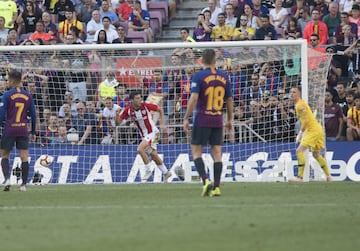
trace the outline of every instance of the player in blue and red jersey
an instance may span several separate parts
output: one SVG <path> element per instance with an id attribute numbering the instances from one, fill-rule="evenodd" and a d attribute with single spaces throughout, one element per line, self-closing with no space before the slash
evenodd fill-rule
<path id="1" fill-rule="evenodd" d="M 231 130 L 233 117 L 233 104 L 231 84 L 229 77 L 225 71 L 215 69 L 216 61 L 216 52 L 212 49 L 203 50 L 202 61 L 204 69 L 193 76 L 191 83 L 191 95 L 188 104 L 183 123 L 185 130 L 190 130 L 189 119 L 196 107 L 193 119 L 193 123 L 191 145 L 193 159 L 198 172 L 203 182 L 203 187 L 202 196 L 220 196 L 220 181 L 222 170 L 222 154 L 223 132 L 223 108 L 225 101 L 227 108 L 227 117 L 226 128 Z M 214 186 L 209 180 L 205 170 L 205 166 L 202 157 L 203 146 L 209 143 L 211 147 L 211 155 L 214 161 Z"/>
<path id="2" fill-rule="evenodd" d="M 5 120 L 3 135 L 1 141 L 2 156 L 1 163 L 3 174 L 5 178 L 5 186 L 4 191 L 10 191 L 10 167 L 9 160 L 10 152 L 15 144 L 20 153 L 22 176 L 22 183 L 20 187 L 20 191 L 26 191 L 26 187 L 29 171 L 28 153 L 29 139 L 27 127 L 28 119 L 29 114 L 31 117 L 31 140 L 35 142 L 35 136 L 36 114 L 34 102 L 32 96 L 23 87 L 21 81 L 21 73 L 15 70 L 11 70 L 8 75 L 9 89 L 8 91 L 4 93 L 0 107 L 0 125 Z"/>

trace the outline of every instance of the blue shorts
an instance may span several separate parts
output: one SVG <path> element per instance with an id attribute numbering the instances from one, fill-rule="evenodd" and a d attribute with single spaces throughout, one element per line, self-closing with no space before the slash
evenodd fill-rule
<path id="1" fill-rule="evenodd" d="M 1 140 L 1 149 L 5 150 L 6 151 L 11 151 L 14 146 L 15 145 L 18 150 L 27 150 L 29 147 L 29 137 L 27 136 L 23 136 L 7 137 L 3 136 Z"/>
<path id="2" fill-rule="evenodd" d="M 221 127 L 217 128 L 205 127 L 193 127 L 192 129 L 192 133 L 191 144 L 194 145 L 204 145 L 208 144 L 213 145 L 222 145 L 223 141 L 223 128 Z"/>

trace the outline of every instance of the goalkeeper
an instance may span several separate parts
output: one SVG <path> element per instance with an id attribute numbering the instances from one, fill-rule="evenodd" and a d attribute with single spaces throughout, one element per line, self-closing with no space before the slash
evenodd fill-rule
<path id="1" fill-rule="evenodd" d="M 305 164 L 305 151 L 309 148 L 311 148 L 314 159 L 315 158 L 326 175 L 326 181 L 331 181 L 332 180 L 327 163 L 323 156 L 320 154 L 320 150 L 325 147 L 324 140 L 324 132 L 322 126 L 318 122 L 312 112 L 309 106 L 305 101 L 301 99 L 301 87 L 293 87 L 290 92 L 291 98 L 295 105 L 296 116 L 300 120 L 301 124 L 301 128 L 297 136 L 296 141 L 300 143 L 296 151 L 298 162 L 298 175 L 294 178 L 289 180 L 289 182 L 302 182 Z"/>

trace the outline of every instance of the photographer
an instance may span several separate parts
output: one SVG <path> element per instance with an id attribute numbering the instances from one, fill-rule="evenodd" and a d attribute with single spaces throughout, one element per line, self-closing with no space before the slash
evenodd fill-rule
<path id="1" fill-rule="evenodd" d="M 351 61 L 349 65 L 349 75 L 353 75 L 354 77 L 360 74 L 360 40 L 356 40 L 344 51 L 344 55 L 346 55 Z"/>

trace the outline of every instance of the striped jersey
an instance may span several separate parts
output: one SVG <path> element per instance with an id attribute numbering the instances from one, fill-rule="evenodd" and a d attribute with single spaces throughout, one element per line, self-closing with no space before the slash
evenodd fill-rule
<path id="1" fill-rule="evenodd" d="M 154 132 L 159 132 L 159 130 L 156 126 L 152 118 L 151 111 L 159 111 L 159 109 L 158 105 L 149 103 L 143 102 L 138 110 L 135 110 L 132 105 L 130 105 L 126 106 L 122 113 L 120 114 L 120 118 L 124 120 L 130 118 L 136 125 L 142 138 L 143 138 L 147 135 Z"/>

